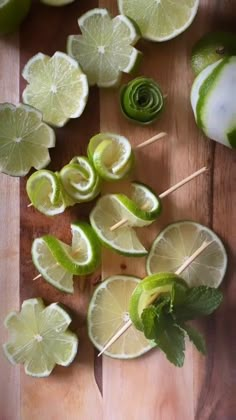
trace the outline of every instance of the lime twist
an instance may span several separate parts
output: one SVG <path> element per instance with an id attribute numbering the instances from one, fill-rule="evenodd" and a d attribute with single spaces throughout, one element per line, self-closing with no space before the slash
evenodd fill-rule
<path id="1" fill-rule="evenodd" d="M 35 377 L 46 377 L 50 375 L 56 365 L 69 366 L 75 358 L 78 348 L 78 337 L 68 329 L 71 319 L 65 310 L 60 307 L 56 302 L 46 307 L 41 298 L 25 300 L 22 304 L 20 313 L 13 312 L 9 313 L 4 323 L 10 334 L 10 338 L 8 342 L 3 345 L 4 352 L 9 361 L 13 364 L 24 364 L 25 374 Z"/>
<path id="2" fill-rule="evenodd" d="M 156 120 L 160 113 L 163 109 L 164 105 L 164 100 L 163 95 L 161 89 L 157 83 L 153 79 L 144 77 L 138 77 L 130 82 L 121 89 L 120 99 L 121 107 L 123 114 L 128 118 L 132 120 L 141 124 L 147 124 L 151 123 Z"/>
<path id="3" fill-rule="evenodd" d="M 45 280 L 61 291 L 69 293 L 73 293 L 73 275 L 83 276 L 93 273 L 99 266 L 101 262 L 101 246 L 93 230 L 88 223 L 71 223 L 72 239 L 72 245 L 70 246 L 59 240 L 54 236 L 50 235 L 46 235 L 40 238 L 35 239 L 32 245 L 32 258 L 35 266 Z"/>

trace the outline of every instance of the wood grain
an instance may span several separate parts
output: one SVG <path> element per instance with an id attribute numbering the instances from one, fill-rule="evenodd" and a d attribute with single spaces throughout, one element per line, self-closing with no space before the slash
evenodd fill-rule
<path id="1" fill-rule="evenodd" d="M 0 333 L 1 343 L 7 339 L 7 333 L 3 325 L 3 322 L 8 312 L 12 310 L 18 310 L 19 304 L 19 180 L 0 174 L 0 222 L 1 226 L 0 243 Z M 19 99 L 19 47 L 18 36 L 16 35 L 4 39 L 0 39 L 0 102 L 9 102 L 18 103 Z M 11 366 L 4 356 L 2 351 L 0 351 L 0 418 L 4 420 L 12 419 L 19 420 L 20 394 L 20 381 L 19 368 Z"/>

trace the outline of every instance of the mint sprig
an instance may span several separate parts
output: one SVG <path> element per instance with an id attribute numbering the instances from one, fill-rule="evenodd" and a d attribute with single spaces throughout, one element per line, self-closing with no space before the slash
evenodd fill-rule
<path id="1" fill-rule="evenodd" d="M 196 287 L 189 289 L 181 287 L 175 282 L 170 293 L 159 297 L 156 302 L 143 310 L 141 317 L 143 325 L 143 330 L 147 339 L 154 340 L 158 347 L 163 351 L 170 362 L 179 367 L 183 366 L 185 355 L 185 338 L 187 335 L 190 340 L 201 353 L 206 354 L 206 344 L 204 338 L 198 330 L 185 322 L 204 315 L 209 315 L 219 306 L 222 301 L 223 297 L 222 293 L 217 289 L 204 286 Z"/>

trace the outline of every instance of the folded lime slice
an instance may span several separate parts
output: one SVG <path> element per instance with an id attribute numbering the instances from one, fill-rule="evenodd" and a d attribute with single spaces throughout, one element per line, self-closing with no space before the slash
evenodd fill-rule
<path id="1" fill-rule="evenodd" d="M 125 16 L 119 15 L 112 19 L 107 10 L 102 8 L 97 8 L 87 12 L 78 19 L 78 23 L 83 35 L 72 35 L 68 37 L 67 50 L 70 55 L 77 60 L 86 74 L 90 85 L 96 84 L 100 87 L 108 87 L 116 85 L 120 80 L 122 72 L 129 73 L 134 67 L 140 54 L 133 46 L 139 38 L 135 25 Z"/>
<path id="2" fill-rule="evenodd" d="M 134 157 L 130 143 L 126 138 L 120 135 L 115 134 L 111 133 L 100 133 L 91 138 L 88 147 L 88 154 L 89 158 L 93 164 L 101 178 L 102 178 L 108 181 L 116 181 L 125 178 L 129 174 L 133 167 L 134 161 Z"/>
<path id="3" fill-rule="evenodd" d="M 208 228 L 200 224 L 190 221 L 184 221 L 176 223 L 170 224 L 158 235 L 153 244 L 147 259 L 147 269 L 148 275 L 165 271 L 174 272 L 201 246 L 204 241 L 212 242 L 203 253 L 196 258 L 187 269 L 186 268 L 181 276 L 190 287 L 205 285 L 211 287 L 218 287 L 224 278 L 227 266 L 227 255 L 223 243 L 215 233 Z"/>
<path id="4" fill-rule="evenodd" d="M 140 281 L 137 277 L 117 275 L 108 278 L 99 285 L 95 291 L 91 300 L 88 311 L 88 333 L 92 343 L 100 352 L 110 339 L 129 319 L 129 315 L 128 311 L 130 298 L 133 291 Z M 150 350 L 154 347 L 153 343 L 146 339 L 147 338 L 132 325 L 121 337 L 104 352 L 105 355 L 115 358 L 124 359 L 130 359 L 138 357 Z"/>
<path id="5" fill-rule="evenodd" d="M 50 171 L 46 170 L 41 170 L 32 174 L 28 180 L 26 186 L 26 190 L 29 198 L 34 207 L 42 213 L 48 216 L 53 216 L 60 213 L 64 212 L 66 207 L 66 203 L 61 191 L 60 182 L 56 174 Z"/>
<path id="6" fill-rule="evenodd" d="M 128 225 L 122 226 L 116 231 L 111 231 L 111 227 L 124 218 L 129 217 L 129 221 L 133 222 L 137 219 L 123 204 L 115 194 L 107 195 L 100 198 L 96 204 L 96 205 L 90 214 L 90 222 L 97 235 L 104 245 L 121 254 L 129 256 L 135 256 L 139 257 L 147 254 L 147 251 L 141 243 L 134 229 Z"/>
<path id="7" fill-rule="evenodd" d="M 41 298 L 29 299 L 23 302 L 20 313 L 11 312 L 5 320 L 5 327 L 9 330 L 10 336 L 10 340 L 3 346 L 5 354 L 12 364 L 23 364 L 25 369 L 25 374 L 35 377 L 45 377 L 49 376 L 56 365 L 69 366 L 73 361 L 77 353 L 78 347 L 78 337 L 68 329 L 71 319 L 65 310 L 62 309 L 58 304 L 54 303 L 46 307 Z"/>
<path id="8" fill-rule="evenodd" d="M 74 2 L 76 0 L 39 0 L 43 3 L 50 6 L 55 6 L 57 7 L 66 5 Z"/>
<path id="9" fill-rule="evenodd" d="M 87 158 L 83 157 L 76 157 L 72 159 L 71 163 L 62 168 L 60 175 L 61 180 L 64 188 L 73 200 L 77 202 L 82 202 L 89 201 L 96 197 L 100 192 L 100 180 L 96 172 L 91 164 Z"/>
<path id="10" fill-rule="evenodd" d="M 17 106 L 8 103 L 0 104 L 0 171 L 13 176 L 23 176 L 27 174 L 31 168 L 40 169 L 46 166 L 50 163 L 50 158 L 48 149 L 55 146 L 55 135 L 53 130 L 46 124 L 42 120 L 42 114 L 32 107 L 21 104 Z"/>
<path id="11" fill-rule="evenodd" d="M 161 42 L 169 40 L 175 37 L 184 31 L 190 26 L 196 15 L 199 4 L 199 0 L 183 0 L 179 2 L 167 0 L 146 0 L 145 3 L 141 0 L 118 0 L 118 4 L 120 12 L 132 19 L 137 23 L 143 37 L 149 40 Z"/>
<path id="12" fill-rule="evenodd" d="M 55 258 L 43 237 L 41 238 L 36 238 L 33 243 L 31 251 L 32 255 L 32 259 L 35 266 L 44 279 L 59 290 L 63 292 L 70 293 L 74 293 L 73 280 L 73 274 L 69 273 L 66 269 L 61 266 Z"/>
<path id="13" fill-rule="evenodd" d="M 187 285 L 180 277 L 173 273 L 166 272 L 153 275 L 147 277 L 138 284 L 134 290 L 131 297 L 129 307 L 129 315 L 134 325 L 138 330 L 143 331 L 143 325 L 141 317 L 143 311 L 146 307 L 152 303 L 162 295 L 171 293 L 174 284 L 177 282 L 179 286 L 185 290 L 189 289 Z"/>
<path id="14" fill-rule="evenodd" d="M 72 237 L 72 247 L 59 240 L 54 236 L 50 235 L 46 235 L 42 238 L 46 244 L 52 255 L 59 265 L 72 274 L 77 275 L 85 275 L 93 273 L 97 269 L 101 262 L 101 249 L 100 244 L 95 234 L 90 226 L 86 223 L 71 223 Z M 37 258 L 37 254 L 33 259 Z"/>
<path id="15" fill-rule="evenodd" d="M 71 118 L 78 118 L 82 113 L 86 105 L 88 96 L 88 85 L 86 76 L 81 70 L 77 62 L 67 55 L 61 52 L 56 52 L 52 57 L 39 53 L 31 58 L 23 69 L 22 75 L 28 84 L 23 93 L 23 102 L 31 105 L 40 110 L 43 114 L 43 120 L 56 127 L 62 127 Z"/>
<path id="16" fill-rule="evenodd" d="M 31 4 L 31 0 L 0 0 L 0 34 L 7 34 L 13 32 L 18 29 L 18 27 L 27 15 L 30 9 Z"/>

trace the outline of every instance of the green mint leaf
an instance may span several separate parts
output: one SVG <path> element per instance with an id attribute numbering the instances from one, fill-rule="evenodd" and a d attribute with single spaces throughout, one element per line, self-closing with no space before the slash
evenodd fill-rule
<path id="1" fill-rule="evenodd" d="M 156 328 L 158 328 L 158 320 L 156 307 L 153 305 L 150 306 L 144 309 L 141 316 L 143 324 L 143 331 L 147 339 L 151 339 L 152 340 L 156 338 Z"/>
<path id="2" fill-rule="evenodd" d="M 185 353 L 185 334 L 183 330 L 179 326 L 175 324 L 171 316 L 167 317 L 165 317 L 165 322 L 162 329 L 159 333 L 155 341 L 158 346 L 165 354 L 168 360 L 176 366 L 178 367 L 182 367 L 184 363 Z"/>
<path id="3" fill-rule="evenodd" d="M 188 335 L 190 341 L 194 344 L 198 351 L 205 355 L 207 352 L 206 347 L 206 343 L 204 338 L 201 333 L 200 333 L 193 327 L 184 323 L 180 325 Z"/>
<path id="4" fill-rule="evenodd" d="M 221 292 L 217 289 L 204 286 L 200 286 L 198 287 L 194 287 L 187 290 L 185 299 L 181 304 L 174 307 L 174 316 L 177 321 L 186 320 L 191 320 L 201 316 L 208 315 L 215 311 L 222 302 L 223 296 Z"/>
<path id="5" fill-rule="evenodd" d="M 187 292 L 189 288 L 184 282 L 182 283 L 178 282 L 174 282 L 171 293 L 171 304 L 172 310 L 176 305 L 180 305 L 185 301 L 186 297 L 186 292 Z"/>

